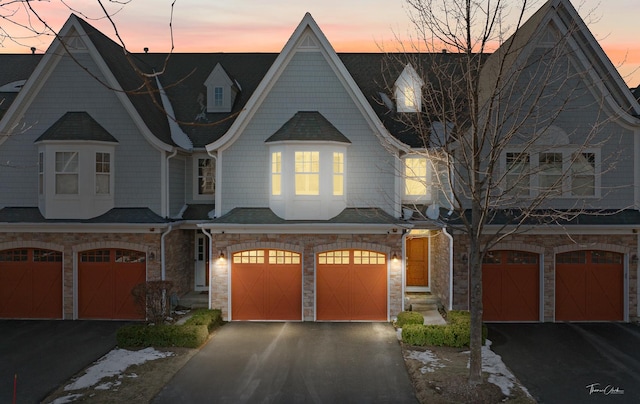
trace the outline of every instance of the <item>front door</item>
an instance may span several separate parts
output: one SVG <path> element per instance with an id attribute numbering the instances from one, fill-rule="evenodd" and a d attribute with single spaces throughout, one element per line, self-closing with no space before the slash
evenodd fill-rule
<path id="1" fill-rule="evenodd" d="M 195 280 L 194 291 L 207 291 L 209 284 L 209 245 L 207 237 L 202 233 L 196 234 L 195 247 Z"/>
<path id="2" fill-rule="evenodd" d="M 406 240 L 406 251 L 407 255 L 406 264 L 406 291 L 429 291 L 429 237 L 420 237 L 418 238 L 411 238 Z"/>

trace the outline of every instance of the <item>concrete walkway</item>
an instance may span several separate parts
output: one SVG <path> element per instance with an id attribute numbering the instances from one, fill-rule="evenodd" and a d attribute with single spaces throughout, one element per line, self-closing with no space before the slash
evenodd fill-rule
<path id="1" fill-rule="evenodd" d="M 438 310 L 439 301 L 436 297 L 429 293 L 408 293 L 406 297 L 405 309 L 409 309 L 409 304 L 412 310 L 421 313 L 424 317 L 424 324 L 426 325 L 430 324 L 441 325 L 445 325 L 446 322 Z"/>

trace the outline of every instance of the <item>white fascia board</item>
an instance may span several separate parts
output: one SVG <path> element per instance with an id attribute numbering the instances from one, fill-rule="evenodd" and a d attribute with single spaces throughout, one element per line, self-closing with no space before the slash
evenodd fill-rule
<path id="1" fill-rule="evenodd" d="M 573 234 L 596 235 L 625 234 L 632 235 L 636 234 L 634 230 L 640 229 L 640 225 L 583 225 L 551 226 L 537 226 L 529 225 L 527 226 L 520 226 L 513 235 L 558 235 Z M 493 225 L 486 225 L 483 234 L 493 234 L 492 229 L 499 230 L 505 230 L 503 226 Z M 509 226 L 506 230 L 513 229 L 513 226 Z"/>
<path id="2" fill-rule="evenodd" d="M 206 146 L 207 151 L 222 150 L 229 147 L 246 126 L 288 63 L 295 53 L 295 47 L 308 27 L 321 44 L 321 49 L 331 62 L 332 67 L 351 95 L 359 109 L 363 114 L 372 130 L 390 144 L 399 149 L 404 149 L 408 147 L 399 141 L 389 133 L 373 110 L 333 48 L 309 12 L 304 17 L 291 36 L 237 118 L 226 133 L 222 137 Z"/>
<path id="3" fill-rule="evenodd" d="M 4 232 L 27 233 L 121 233 L 140 233 L 161 234 L 163 230 L 169 226 L 169 223 L 151 224 L 115 224 L 105 223 L 101 224 L 73 223 L 0 223 L 0 231 Z"/>
<path id="4" fill-rule="evenodd" d="M 273 224 L 266 225 L 252 224 L 225 224 L 206 223 L 202 224 L 198 224 L 198 228 L 207 229 L 212 233 L 217 234 L 227 233 L 232 234 L 252 233 L 271 234 L 397 234 L 401 235 L 404 229 L 409 229 L 413 226 L 409 224 L 335 224 L 309 223 Z"/>

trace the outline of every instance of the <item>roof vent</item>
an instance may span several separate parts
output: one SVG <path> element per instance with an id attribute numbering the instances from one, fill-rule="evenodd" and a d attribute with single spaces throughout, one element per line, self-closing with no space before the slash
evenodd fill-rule
<path id="1" fill-rule="evenodd" d="M 33 55 L 34 53 L 35 55 L 36 48 L 35 47 L 31 47 L 30 49 Z"/>
<path id="2" fill-rule="evenodd" d="M 145 53 L 148 53 L 149 52 L 149 48 L 148 47 L 144 47 L 144 49 L 143 49 Z"/>
<path id="3" fill-rule="evenodd" d="M 448 53 L 447 49 L 442 49 L 441 53 L 442 52 L 444 54 Z"/>

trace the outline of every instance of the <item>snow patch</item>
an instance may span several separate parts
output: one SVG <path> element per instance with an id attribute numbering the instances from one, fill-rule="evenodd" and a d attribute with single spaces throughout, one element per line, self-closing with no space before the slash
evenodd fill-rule
<path id="1" fill-rule="evenodd" d="M 515 377 L 509 370 L 503 362 L 500 355 L 498 355 L 490 349 L 492 341 L 487 339 L 484 346 L 482 348 L 482 371 L 488 373 L 489 373 L 488 381 L 493 384 L 498 386 L 505 396 L 510 396 L 512 390 L 516 383 Z M 518 383 L 519 386 L 528 396 L 529 394 L 525 387 Z M 470 354 L 469 350 L 463 353 Z"/>
<path id="2" fill-rule="evenodd" d="M 70 403 L 75 401 L 83 396 L 83 394 L 70 394 L 70 395 L 59 397 L 52 401 L 50 404 L 65 404 Z"/>
<path id="3" fill-rule="evenodd" d="M 430 373 L 435 372 L 436 369 L 445 367 L 436 356 L 432 351 L 427 350 L 425 351 L 409 351 L 407 358 L 416 360 L 420 362 L 424 365 L 420 370 L 422 374 Z"/>
<path id="4" fill-rule="evenodd" d="M 64 387 L 64 391 L 77 390 L 93 386 L 98 383 L 101 379 L 121 375 L 129 366 L 142 364 L 146 362 L 174 355 L 172 352 L 162 352 L 158 351 L 153 348 L 146 348 L 138 351 L 131 351 L 123 349 L 115 349 L 111 351 L 104 356 L 87 369 L 85 374 L 70 384 Z M 104 383 L 100 388 L 105 387 L 108 383 Z M 113 383 L 110 387 L 115 386 Z"/>

